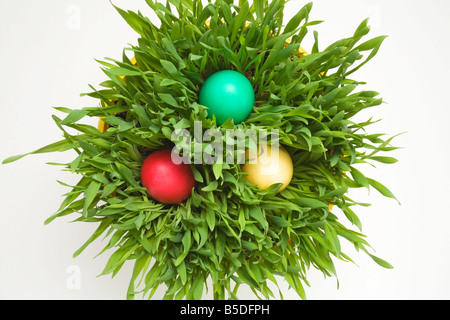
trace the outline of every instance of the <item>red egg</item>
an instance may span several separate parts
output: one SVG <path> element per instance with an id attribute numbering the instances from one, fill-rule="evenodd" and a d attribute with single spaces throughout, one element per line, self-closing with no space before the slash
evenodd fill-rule
<path id="1" fill-rule="evenodd" d="M 141 170 L 141 180 L 143 185 L 146 189 L 148 194 L 154 199 L 162 203 L 169 204 L 180 204 L 190 196 L 193 188 L 195 187 L 195 179 L 191 168 L 189 164 L 175 164 L 171 159 L 172 149 L 162 149 L 164 150 L 153 151 L 144 161 Z"/>

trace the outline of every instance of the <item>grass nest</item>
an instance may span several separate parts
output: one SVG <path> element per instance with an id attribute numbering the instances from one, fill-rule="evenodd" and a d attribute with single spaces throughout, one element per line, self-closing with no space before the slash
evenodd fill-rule
<path id="1" fill-rule="evenodd" d="M 75 221 L 98 224 L 97 229 L 73 256 L 78 255 L 91 243 L 100 237 L 107 243 L 102 252 L 112 252 L 101 275 L 116 275 L 127 261 L 135 262 L 126 297 L 131 300 L 138 294 L 150 299 L 162 284 L 166 287 L 164 299 L 201 299 L 211 284 L 214 299 L 238 299 L 240 285 L 248 285 L 259 298 L 284 298 L 277 281 L 284 279 L 300 298 L 306 299 L 307 273 L 312 266 L 328 277 L 337 276 L 333 259 L 352 261 L 349 255 L 341 250 L 341 241 L 351 242 L 357 251 L 365 252 L 383 267 L 392 268 L 389 263 L 371 253 L 354 208 L 361 204 L 348 197 L 350 188 L 374 188 L 386 197 L 395 198 L 386 186 L 357 170 L 357 164 L 374 162 L 395 163 L 396 159 L 378 154 L 396 149 L 385 134 L 370 133 L 365 129 L 376 121 L 355 122 L 351 119 L 361 111 L 383 104 L 378 92 L 358 89 L 365 84 L 350 77 L 376 55 L 385 37 L 381 36 L 361 41 L 369 32 L 368 20 L 364 20 L 350 37 L 337 41 L 320 51 L 316 31 L 314 46 L 306 53 L 301 46 L 309 27 L 322 22 L 309 20 L 312 3 L 306 4 L 283 26 L 285 0 L 256 0 L 251 4 L 246 1 L 219 0 L 205 4 L 196 0 L 169 0 L 165 4 L 146 0 L 160 21 L 158 26 L 140 13 L 116 8 L 118 12 L 138 34 L 137 44 L 125 49 L 121 60 L 108 59 L 99 62 L 108 79 L 85 95 L 99 100 L 98 106 L 79 109 L 57 107 L 64 117 L 52 116 L 61 130 L 63 139 L 32 152 L 8 158 L 2 163 L 9 163 L 31 153 L 74 151 L 74 160 L 63 165 L 64 169 L 80 177 L 79 182 L 71 186 L 58 210 L 44 222 L 49 223 L 59 216 L 76 215 Z M 140 170 L 143 160 L 152 151 L 173 146 L 172 132 L 180 128 L 192 130 L 194 121 L 201 121 L 203 128 L 225 131 L 232 128 L 262 130 L 279 129 L 279 144 L 289 152 L 294 164 L 293 178 L 287 188 L 278 193 L 279 184 L 260 190 L 246 180 L 238 164 L 191 164 L 197 184 L 190 197 L 180 205 L 162 204 L 149 197 L 140 181 Z M 199 88 L 210 75 L 219 70 L 235 70 L 244 74 L 254 86 L 255 106 L 250 116 L 238 125 L 229 120 L 220 126 L 207 117 L 207 108 L 198 103 Z M 102 118 L 102 128 L 83 123 L 85 117 Z"/>

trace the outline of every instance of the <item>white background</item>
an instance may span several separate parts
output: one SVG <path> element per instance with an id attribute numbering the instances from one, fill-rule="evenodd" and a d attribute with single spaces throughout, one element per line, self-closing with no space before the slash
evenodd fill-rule
<path id="1" fill-rule="evenodd" d="M 343 244 L 345 251 L 358 265 L 336 261 L 339 289 L 335 278 L 325 278 L 313 268 L 308 275 L 310 284 L 306 289 L 308 299 L 449 299 L 450 240 L 449 189 L 449 110 L 448 94 L 450 2 L 442 0 L 425 1 L 409 0 L 316 0 L 310 19 L 326 21 L 316 27 L 322 49 L 334 41 L 351 35 L 362 20 L 371 16 L 372 31 L 369 36 L 389 35 L 376 58 L 352 77 L 367 82 L 366 89 L 380 92 L 387 104 L 368 111 L 360 118 L 384 119 L 370 129 L 372 133 L 382 132 L 391 135 L 407 131 L 392 143 L 405 148 L 389 154 L 401 160 L 396 164 L 360 168 L 364 173 L 390 187 L 401 203 L 382 197 L 375 191 L 357 190 L 351 194 L 354 199 L 374 203 L 371 207 L 357 209 L 363 225 L 363 232 L 378 255 L 396 267 L 392 271 L 381 268 L 363 253 L 355 252 L 351 245 Z M 107 57 L 120 59 L 124 47 L 136 41 L 137 35 L 122 19 L 107 0 L 87 1 L 64 0 L 18 1 L 0 0 L 0 99 L 0 159 L 33 150 L 60 139 L 62 135 L 51 119 L 52 114 L 62 115 L 50 107 L 63 106 L 74 108 L 97 105 L 97 101 L 88 97 L 80 97 L 80 93 L 91 91 L 87 84 L 96 85 L 106 79 L 95 60 Z M 97 225 L 69 223 L 75 216 L 58 219 L 46 227 L 42 222 L 59 207 L 62 196 L 68 189 L 58 184 L 56 180 L 72 183 L 78 178 L 44 163 L 72 161 L 73 153 L 33 155 L 8 165 L 0 165 L 0 299 L 124 299 L 132 266 L 127 263 L 114 279 L 109 276 L 98 277 L 111 252 L 93 258 L 107 244 L 98 240 L 76 259 L 71 256 L 91 234 Z M 154 19 L 144 0 L 114 0 L 115 4 L 124 9 L 139 10 Z M 298 11 L 305 1 L 291 0 L 286 11 L 286 20 Z M 285 299 L 297 299 L 297 295 L 280 279 Z M 305 49 L 312 49 L 312 31 L 305 41 Z M 255 298 L 249 290 L 242 289 L 241 298 Z M 161 290 L 155 294 L 155 299 L 162 298 Z"/>

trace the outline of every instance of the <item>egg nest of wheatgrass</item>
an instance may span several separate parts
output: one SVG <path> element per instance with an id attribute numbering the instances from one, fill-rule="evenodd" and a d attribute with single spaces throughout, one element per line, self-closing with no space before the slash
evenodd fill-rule
<path id="1" fill-rule="evenodd" d="M 107 79 L 85 95 L 98 100 L 98 106 L 76 109 L 56 107 L 64 116 L 52 116 L 64 139 L 32 152 L 8 158 L 2 163 L 8 163 L 30 154 L 67 151 L 74 152 L 73 162 L 61 164 L 65 170 L 80 177 L 79 182 L 69 188 L 60 207 L 44 223 L 49 223 L 60 216 L 75 215 L 74 221 L 98 224 L 96 231 L 73 255 L 77 256 L 98 237 L 107 244 L 100 253 L 110 252 L 110 257 L 101 275 L 116 275 L 127 261 L 134 263 L 126 298 L 152 298 L 159 287 L 165 291 L 164 299 L 200 299 L 211 289 L 214 299 L 239 299 L 239 286 L 248 286 L 260 299 L 284 298 L 278 281 L 285 281 L 302 299 L 306 298 L 305 286 L 310 286 L 307 275 L 311 268 L 319 269 L 326 277 L 337 277 L 335 261 L 354 262 L 342 249 L 341 241 L 351 242 L 357 252 L 362 251 L 384 268 L 393 268 L 389 263 L 373 254 L 364 234 L 355 208 L 362 204 L 348 197 L 350 188 L 373 188 L 385 196 L 396 199 L 382 183 L 364 175 L 358 165 L 366 163 L 395 163 L 397 159 L 379 154 L 397 149 L 390 144 L 394 136 L 369 132 L 367 127 L 376 122 L 370 115 L 363 123 L 351 120 L 361 111 L 382 105 L 378 92 L 360 89 L 366 83 L 350 78 L 377 54 L 385 35 L 361 41 L 369 32 L 368 20 L 364 20 L 352 34 L 319 51 L 318 33 L 314 32 L 314 44 L 306 53 L 301 46 L 309 28 L 321 22 L 310 20 L 311 2 L 305 5 L 283 25 L 285 0 L 256 0 L 251 4 L 246 1 L 219 0 L 205 5 L 196 0 L 170 0 L 165 4 L 146 0 L 159 19 L 159 27 L 139 12 L 116 10 L 138 35 L 137 43 L 125 48 L 121 60 L 106 58 L 100 63 Z M 171 136 L 175 129 L 186 129 L 194 136 L 193 123 L 199 121 L 204 129 L 215 128 L 225 134 L 227 129 L 279 130 L 278 143 L 289 153 L 293 163 L 293 176 L 288 186 L 279 193 L 280 183 L 261 190 L 248 182 L 239 164 L 215 163 L 191 163 L 196 185 L 190 197 L 181 204 L 162 204 L 149 197 L 140 180 L 140 168 L 145 157 L 153 151 L 175 146 Z M 245 75 L 254 87 L 255 104 L 250 116 L 238 125 L 229 120 L 219 126 L 208 117 L 207 108 L 198 103 L 199 90 L 209 75 L 221 70 L 235 70 Z M 88 117 L 103 119 L 100 128 L 81 122 Z"/>

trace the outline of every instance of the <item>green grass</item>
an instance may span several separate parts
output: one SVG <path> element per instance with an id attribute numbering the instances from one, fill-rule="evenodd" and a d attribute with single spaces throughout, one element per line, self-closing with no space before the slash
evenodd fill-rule
<path id="1" fill-rule="evenodd" d="M 63 134 L 63 140 L 30 153 L 5 159 L 3 163 L 15 161 L 28 154 L 71 150 L 77 152 L 74 161 L 63 165 L 67 171 L 80 177 L 78 184 L 70 187 L 59 209 L 45 221 L 49 223 L 59 216 L 76 215 L 75 221 L 98 224 L 98 229 L 74 255 L 78 255 L 92 242 L 100 238 L 106 243 L 103 253 L 112 252 L 102 275 L 116 275 L 126 261 L 134 261 L 134 268 L 126 298 L 133 299 L 137 293 L 149 299 L 162 284 L 168 287 L 164 299 L 200 299 L 206 292 L 206 279 L 211 278 L 214 299 L 239 299 L 238 287 L 247 284 L 260 299 L 283 298 L 283 291 L 272 292 L 269 285 L 284 279 L 302 299 L 306 299 L 307 273 L 310 268 L 316 268 L 326 276 L 336 276 L 334 260 L 352 261 L 349 255 L 342 251 L 341 241 L 348 241 L 383 267 L 392 268 L 389 263 L 369 253 L 370 246 L 361 230 L 361 223 L 356 211 L 358 203 L 347 196 L 350 188 L 373 188 L 385 196 L 396 199 L 390 190 L 357 169 L 360 163 L 396 163 L 395 158 L 378 155 L 396 149 L 385 134 L 371 133 L 366 128 L 377 121 L 353 122 L 353 117 L 365 109 L 381 106 L 383 102 L 377 92 L 361 89 L 365 83 L 349 77 L 376 55 L 385 36 L 361 41 L 369 32 L 368 20 L 364 20 L 350 37 L 339 40 L 319 51 L 318 35 L 309 55 L 297 54 L 310 27 L 321 22 L 308 19 L 313 3 L 307 3 L 283 26 L 284 0 L 254 2 L 221 0 L 203 5 L 197 0 L 170 0 L 165 4 L 146 0 L 161 21 L 159 27 L 139 12 L 116 10 L 138 34 L 137 44 L 125 49 L 122 60 L 106 59 L 100 62 L 107 79 L 86 95 L 98 100 L 98 106 L 76 110 L 57 108 L 64 116 L 52 117 Z M 248 183 L 237 164 L 191 164 L 198 183 L 190 198 L 181 205 L 166 205 L 151 200 L 140 183 L 140 169 L 143 159 L 153 150 L 172 146 L 171 133 L 178 128 L 192 129 L 193 121 L 201 121 L 204 128 L 217 128 L 225 134 L 227 128 L 263 130 L 279 129 L 279 143 L 290 153 L 294 163 L 294 177 L 286 189 L 277 194 L 278 185 L 263 191 Z M 255 88 L 256 104 L 249 118 L 238 125 L 228 122 L 220 127 L 207 117 L 207 108 L 198 104 L 199 89 L 206 78 L 217 70 L 233 69 L 246 75 Z M 110 126 L 105 133 L 80 121 L 86 117 L 101 117 Z M 333 212 L 338 208 L 344 214 L 339 218 Z M 78 134 L 69 134 L 65 128 L 74 129 Z M 130 56 L 136 57 L 137 65 L 131 64 Z"/>

